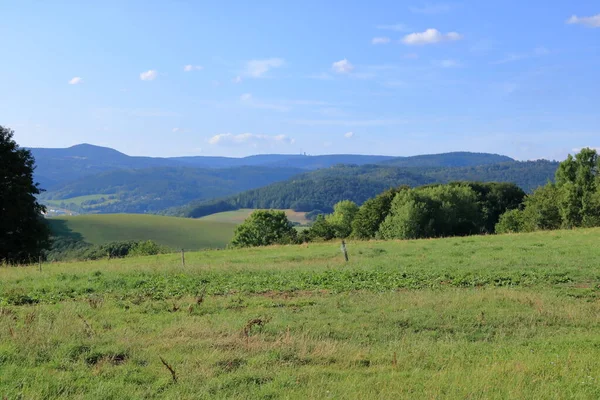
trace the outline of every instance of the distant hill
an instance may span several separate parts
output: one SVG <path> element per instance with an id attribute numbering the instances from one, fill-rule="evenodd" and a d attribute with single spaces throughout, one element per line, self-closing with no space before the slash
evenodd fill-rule
<path id="1" fill-rule="evenodd" d="M 228 168 L 252 166 L 260 166 L 274 168 L 296 168 L 304 170 L 312 170 L 331 167 L 338 164 L 355 165 L 378 164 L 383 163 L 390 166 L 417 167 L 471 166 L 489 164 L 513 160 L 508 157 L 483 153 L 452 153 L 407 157 L 398 157 L 367 155 L 324 155 L 314 156 L 287 154 L 273 154 L 257 155 L 240 158 L 202 156 L 163 158 L 129 156 L 114 149 L 87 144 L 82 144 L 67 148 L 30 148 L 36 160 L 35 178 L 45 190 L 51 190 L 65 183 L 101 173 L 116 170 L 167 167 L 218 168 Z"/>
<path id="2" fill-rule="evenodd" d="M 336 202 L 348 199 L 360 204 L 366 200 L 389 188 L 402 185 L 419 186 L 434 183 L 444 183 L 463 180 L 489 182 L 513 182 L 525 190 L 530 191 L 554 178 L 558 162 L 542 161 L 523 162 L 513 161 L 496 164 L 471 167 L 403 168 L 385 165 L 345 166 L 337 166 L 305 173 L 284 181 L 241 193 L 218 200 L 195 202 L 181 208 L 169 210 L 171 214 L 195 218 L 221 211 L 227 211 L 240 208 L 272 208 L 285 209 L 289 208 L 299 211 L 321 210 L 328 213 Z"/>
<path id="3" fill-rule="evenodd" d="M 449 153 L 422 155 L 396 158 L 380 162 L 384 165 L 400 167 L 417 167 L 421 168 L 426 167 L 462 167 L 486 165 L 515 161 L 515 160 L 507 156 L 495 154 L 483 153 L 459 152 L 451 152 Z"/>
<path id="4" fill-rule="evenodd" d="M 43 193 L 39 198 L 45 203 L 51 206 L 67 209 L 81 213 L 151 213 L 171 207 L 183 205 L 194 200 L 202 200 L 225 196 L 285 180 L 303 171 L 296 168 L 272 168 L 255 166 L 220 169 L 203 169 L 187 167 L 156 167 L 141 169 L 118 169 L 81 178 L 71 182 L 56 185 L 53 190 Z"/>

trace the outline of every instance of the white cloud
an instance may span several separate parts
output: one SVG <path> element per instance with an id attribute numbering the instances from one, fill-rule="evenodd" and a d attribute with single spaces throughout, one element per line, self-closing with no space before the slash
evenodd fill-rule
<path id="1" fill-rule="evenodd" d="M 352 132 L 348 132 L 344 134 L 344 137 L 349 139 L 350 138 L 354 137 L 354 133 Z"/>
<path id="2" fill-rule="evenodd" d="M 80 77 L 73 77 L 68 83 L 71 85 L 75 85 L 83 83 L 83 79 Z"/>
<path id="3" fill-rule="evenodd" d="M 158 72 L 155 70 L 149 70 L 140 74 L 140 79 L 146 81 L 150 81 L 156 79 L 158 75 Z"/>
<path id="4" fill-rule="evenodd" d="M 414 13 L 425 14 L 437 14 L 447 12 L 451 10 L 452 6 L 449 4 L 426 4 L 421 7 L 409 7 L 409 10 Z"/>
<path id="5" fill-rule="evenodd" d="M 438 63 L 439 66 L 443 68 L 456 68 L 461 66 L 461 63 L 455 60 L 451 59 L 446 59 L 448 60 L 443 60 Z"/>
<path id="6" fill-rule="evenodd" d="M 203 68 L 203 66 L 197 65 L 193 65 L 189 64 L 191 65 L 185 65 L 184 67 L 184 71 L 187 72 L 202 70 Z"/>
<path id="7" fill-rule="evenodd" d="M 233 80 L 232 78 L 232 83 L 237 84 L 241 83 L 242 81 L 242 77 L 240 76 L 236 76 Z"/>
<path id="8" fill-rule="evenodd" d="M 587 17 L 578 17 L 575 15 L 571 16 L 566 22 L 568 24 L 579 24 L 590 27 L 595 28 L 600 28 L 600 14 L 598 14 L 593 16 Z"/>
<path id="9" fill-rule="evenodd" d="M 178 128 L 173 128 L 172 131 L 174 133 L 178 132 L 182 129 Z"/>
<path id="10" fill-rule="evenodd" d="M 269 70 L 283 66 L 285 63 L 283 59 L 279 58 L 268 58 L 270 59 L 255 60 L 251 60 L 246 63 L 245 73 L 244 74 L 251 77 L 259 78 L 265 75 Z"/>
<path id="11" fill-rule="evenodd" d="M 402 42 L 408 45 L 418 45 L 433 44 L 448 41 L 454 41 L 462 39 L 462 35 L 456 32 L 450 32 L 446 34 L 442 33 L 436 29 L 430 28 L 423 32 L 412 33 L 405 36 L 402 40 Z"/>
<path id="12" fill-rule="evenodd" d="M 236 135 L 229 133 L 225 133 L 223 134 L 217 134 L 208 140 L 209 144 L 214 145 L 230 146 L 249 145 L 255 147 L 263 145 L 271 146 L 276 145 L 289 145 L 295 143 L 294 139 L 282 134 L 278 135 L 255 134 L 251 133 L 244 133 Z"/>
<path id="13" fill-rule="evenodd" d="M 389 37 L 376 37 L 372 39 L 372 44 L 376 45 L 379 44 L 386 44 L 390 42 L 391 41 Z"/>
<path id="14" fill-rule="evenodd" d="M 252 99 L 252 95 L 249 93 L 245 93 L 240 96 L 240 100 L 245 101 L 250 101 Z"/>
<path id="15" fill-rule="evenodd" d="M 347 59 L 343 59 L 332 64 L 332 68 L 334 72 L 341 74 L 349 73 L 353 71 L 354 67 Z"/>
<path id="16" fill-rule="evenodd" d="M 397 23 L 398 24 L 388 25 L 379 25 L 375 28 L 382 30 L 387 30 L 399 32 L 407 32 L 411 30 L 405 24 Z"/>

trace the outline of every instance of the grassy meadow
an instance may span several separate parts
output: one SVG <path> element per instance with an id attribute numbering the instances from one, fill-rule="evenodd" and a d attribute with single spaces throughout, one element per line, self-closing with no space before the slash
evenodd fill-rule
<path id="1" fill-rule="evenodd" d="M 124 398 L 189 399 L 280 399 L 330 398 L 335 399 L 441 398 L 472 399 L 596 399 L 600 397 L 600 228 L 513 235 L 403 241 L 348 243 L 350 261 L 345 264 L 338 243 L 197 252 L 188 254 L 185 268 L 176 254 L 91 262 L 44 265 L 41 273 L 36 267 L 0 268 L 0 398 L 120 399 Z"/>
<path id="2" fill-rule="evenodd" d="M 191 219 L 139 214 L 103 214 L 99 215 L 85 215 L 48 218 L 54 234 L 60 236 L 75 236 L 91 244 L 98 245 L 113 241 L 128 240 L 152 240 L 162 245 L 175 249 L 197 250 L 211 248 L 224 248 L 231 240 L 236 225 L 228 222 L 208 221 L 203 221 Z"/>
<path id="3" fill-rule="evenodd" d="M 242 223 L 256 210 L 254 209 L 241 209 L 239 210 L 229 211 L 212 214 L 198 219 L 198 220 L 217 222 L 226 222 L 238 225 Z M 289 209 L 284 210 L 280 210 L 285 212 L 288 219 L 292 222 L 298 223 L 302 225 L 305 225 L 312 222 L 305 217 L 306 212 L 299 212 Z"/>

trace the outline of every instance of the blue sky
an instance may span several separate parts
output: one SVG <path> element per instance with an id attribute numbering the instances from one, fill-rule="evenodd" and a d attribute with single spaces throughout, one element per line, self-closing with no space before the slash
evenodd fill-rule
<path id="1" fill-rule="evenodd" d="M 173 156 L 182 155 L 216 155 L 239 156 L 264 153 L 347 153 L 409 155 L 463 150 L 501 153 L 520 159 L 561 159 L 579 147 L 600 145 L 600 4 L 596 1 L 492 1 L 430 2 L 416 1 L 191 1 L 20 1 L 0 1 L 0 47 L 4 56 L 0 68 L 0 124 L 11 127 L 19 144 L 34 147 L 64 147 L 84 142 L 112 147 L 131 155 Z"/>

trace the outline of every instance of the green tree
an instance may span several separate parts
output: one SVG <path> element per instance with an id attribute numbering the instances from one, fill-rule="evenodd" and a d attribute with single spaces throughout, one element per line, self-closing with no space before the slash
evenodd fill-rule
<path id="1" fill-rule="evenodd" d="M 562 220 L 562 227 L 567 228 L 582 226 L 596 226 L 600 218 L 600 205 L 597 201 L 600 176 L 600 158 L 595 150 L 588 148 L 584 148 L 574 156 L 569 155 L 566 160 L 561 163 L 556 173 L 556 185 L 559 190 L 559 208 Z"/>
<path id="2" fill-rule="evenodd" d="M 335 231 L 332 226 L 328 222 L 323 214 L 319 214 L 316 218 L 310 229 L 308 234 L 311 240 L 319 239 L 326 240 L 330 240 L 336 237 Z"/>
<path id="3" fill-rule="evenodd" d="M 523 221 L 523 230 L 527 231 L 546 230 L 559 229 L 562 223 L 561 212 L 559 204 L 560 200 L 560 193 L 555 184 L 548 184 L 535 190 L 532 194 L 527 196 L 524 202 Z"/>
<path id="4" fill-rule="evenodd" d="M 0 262 L 19 263 L 31 261 L 41 255 L 43 250 L 49 247 L 49 229 L 41 214 L 46 210 L 37 201 L 36 196 L 42 192 L 33 179 L 35 161 L 29 150 L 20 148 L 13 138 L 14 132 L 7 128 L 0 126 Z"/>
<path id="5" fill-rule="evenodd" d="M 501 215 L 498 223 L 496 224 L 495 229 L 496 233 L 503 234 L 520 232 L 524 231 L 524 222 L 523 211 L 517 209 L 513 209 L 507 211 Z"/>
<path id="6" fill-rule="evenodd" d="M 234 236 L 230 244 L 234 247 L 245 247 L 266 246 L 274 244 L 288 244 L 296 242 L 297 234 L 291 223 L 283 211 L 267 210 L 256 210 L 240 225 L 236 228 Z"/>
<path id="7" fill-rule="evenodd" d="M 482 217 L 476 193 L 469 186 L 445 185 L 439 185 L 404 191 L 397 194 L 392 203 L 390 213 L 380 227 L 380 235 L 386 239 L 407 239 L 452 236 L 460 236 L 479 233 L 482 225 Z"/>
<path id="8" fill-rule="evenodd" d="M 335 236 L 339 238 L 345 238 L 351 235 L 352 229 L 352 223 L 359 209 L 359 208 L 355 202 L 348 200 L 344 200 L 334 204 L 334 212 L 326 217 L 326 221 L 331 225 L 335 233 Z"/>
<path id="9" fill-rule="evenodd" d="M 365 202 L 359 209 L 354 218 L 352 224 L 352 236 L 358 239 L 368 239 L 375 238 L 381 224 L 389 214 L 392 201 L 396 195 L 401 190 L 408 190 L 409 186 L 402 186 L 402 187 L 390 189 Z"/>

